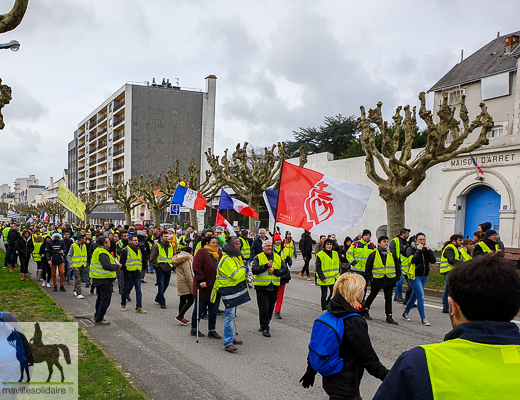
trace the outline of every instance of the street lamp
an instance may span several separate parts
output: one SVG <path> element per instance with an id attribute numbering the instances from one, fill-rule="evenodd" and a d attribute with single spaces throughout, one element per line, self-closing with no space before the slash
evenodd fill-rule
<path id="1" fill-rule="evenodd" d="M 15 40 L 12 40 L 8 43 L 0 44 L 0 49 L 10 49 L 15 52 L 19 50 L 20 46 L 20 44 L 19 42 Z"/>

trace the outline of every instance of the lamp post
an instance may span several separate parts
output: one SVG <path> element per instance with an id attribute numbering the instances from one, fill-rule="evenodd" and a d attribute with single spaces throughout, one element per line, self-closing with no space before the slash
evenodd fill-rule
<path id="1" fill-rule="evenodd" d="M 0 44 L 0 49 L 10 49 L 15 52 L 19 50 L 20 46 L 20 44 L 19 42 L 15 40 L 12 40 L 8 43 L 6 43 Z"/>

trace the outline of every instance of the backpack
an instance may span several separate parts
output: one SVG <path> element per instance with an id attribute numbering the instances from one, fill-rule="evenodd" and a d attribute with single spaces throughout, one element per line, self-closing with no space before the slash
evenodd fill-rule
<path id="1" fill-rule="evenodd" d="M 353 316 L 360 316 L 356 313 L 352 313 L 341 318 L 335 316 L 328 311 L 314 321 L 309 346 L 309 350 L 308 359 L 313 369 L 323 376 L 329 376 L 339 373 L 343 368 L 343 360 L 339 356 L 340 347 L 344 332 L 344 320 Z"/>
<path id="2" fill-rule="evenodd" d="M 24 382 L 24 371 L 28 370 L 28 362 L 26 356 L 25 351 L 21 337 L 19 333 L 7 323 L 3 321 L 4 312 L 0 312 L 0 386 L 2 386 L 2 382 Z"/>

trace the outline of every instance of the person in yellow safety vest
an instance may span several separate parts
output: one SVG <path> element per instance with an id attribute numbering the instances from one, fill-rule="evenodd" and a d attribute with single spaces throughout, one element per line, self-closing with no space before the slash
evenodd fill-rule
<path id="1" fill-rule="evenodd" d="M 84 274 L 87 264 L 88 253 L 87 246 L 85 243 L 85 235 L 79 234 L 76 242 L 71 245 L 68 253 L 67 258 L 69 264 L 75 280 L 75 285 L 73 293 L 78 299 L 82 299 L 85 297 L 82 295 L 81 284 L 81 278 Z"/>
<path id="2" fill-rule="evenodd" d="M 251 300 L 249 289 L 246 282 L 246 270 L 240 249 L 241 245 L 239 238 L 231 237 L 228 241 L 222 248 L 222 256 L 217 267 L 217 274 L 214 286 L 211 295 L 211 302 L 214 303 L 217 298 L 217 292 L 221 297 L 225 307 L 224 318 L 224 329 L 223 333 L 224 343 L 224 349 L 229 352 L 233 352 L 237 351 L 236 344 L 242 344 L 242 341 L 235 339 L 234 334 L 234 320 L 236 316 L 237 307 Z"/>
<path id="3" fill-rule="evenodd" d="M 274 310 L 275 314 L 275 318 L 282 319 L 281 310 L 283 303 L 285 288 L 291 279 L 290 270 L 290 265 L 292 264 L 292 260 L 290 254 L 291 248 L 286 248 L 282 242 L 281 237 L 278 232 L 275 232 L 274 237 L 274 250 L 275 254 L 279 255 L 286 265 L 288 269 L 288 273 L 287 276 L 281 277 L 279 290 L 278 291 L 277 299 Z M 291 250 L 294 251 L 294 246 Z"/>
<path id="4" fill-rule="evenodd" d="M 498 233 L 494 230 L 489 230 L 485 232 L 485 238 L 482 240 L 476 243 L 473 253 L 474 258 L 481 256 L 488 253 L 494 253 L 500 251 L 497 241 Z"/>
<path id="5" fill-rule="evenodd" d="M 366 261 L 368 257 L 376 248 L 374 244 L 370 242 L 371 237 L 371 233 L 369 229 L 364 229 L 362 233 L 362 237 L 358 240 L 353 242 L 350 247 L 346 254 L 346 258 L 350 264 L 350 268 L 351 272 L 359 274 L 365 277 L 365 269 Z M 365 286 L 365 297 L 366 295 L 367 288 L 369 281 L 367 281 L 367 286 Z M 364 298 L 363 301 L 364 304 Z"/>
<path id="6" fill-rule="evenodd" d="M 128 247 L 129 239 L 129 235 L 128 231 L 124 230 L 121 234 L 121 238 L 116 242 L 115 247 L 115 254 L 113 254 L 115 258 L 119 260 L 119 258 L 124 248 Z M 120 268 L 115 272 L 117 273 L 118 289 L 118 294 L 122 294 L 123 289 L 124 285 L 124 273 Z M 131 302 L 130 293 L 129 291 L 128 295 L 127 300 Z M 108 233 L 107 235 L 103 236 L 108 237 Z"/>
<path id="7" fill-rule="evenodd" d="M 367 260 L 365 268 L 366 279 L 371 281 L 371 291 L 365 303 L 366 310 L 365 319 L 372 320 L 369 314 L 370 307 L 381 289 L 384 291 L 385 305 L 386 322 L 395 325 L 399 324 L 392 318 L 392 297 L 393 289 L 400 278 L 401 274 L 401 263 L 399 258 L 389 251 L 389 238 L 386 236 L 380 236 L 378 239 L 378 246 L 376 250 L 370 254 Z"/>
<path id="8" fill-rule="evenodd" d="M 317 281 L 321 289 L 321 310 L 326 312 L 328 303 L 332 295 L 335 282 L 340 276 L 340 271 L 339 256 L 336 251 L 332 250 L 334 243 L 333 239 L 327 238 L 324 242 L 324 248 L 316 254 L 316 274 L 318 278 Z M 329 295 L 327 298 L 327 289 L 329 291 Z"/>
<path id="9" fill-rule="evenodd" d="M 389 246 L 389 250 L 394 256 L 400 260 L 402 272 L 401 276 L 395 287 L 395 292 L 394 301 L 402 303 L 404 300 L 402 290 L 403 283 L 406 275 L 409 262 L 409 257 L 406 257 L 406 253 L 409 246 L 408 240 L 410 236 L 410 229 L 406 228 L 402 228 L 399 235 L 391 240 Z M 408 284 L 408 288 L 410 292 L 407 296 L 408 298 L 411 294 L 411 290 Z"/>
<path id="10" fill-rule="evenodd" d="M 155 269 L 158 287 L 158 291 L 154 301 L 159 304 L 162 309 L 166 309 L 166 300 L 164 294 L 169 285 L 173 264 L 174 251 L 168 239 L 168 231 L 162 231 L 158 242 L 152 246 L 150 257 L 150 262 Z"/>
<path id="11" fill-rule="evenodd" d="M 243 259 L 245 263 L 246 269 L 248 269 L 250 262 L 250 257 L 251 251 L 249 235 L 247 230 L 246 229 L 242 229 L 240 233 L 239 242 L 240 240 L 241 248 L 241 254 Z"/>
<path id="12" fill-rule="evenodd" d="M 292 259 L 297 259 L 297 253 L 294 241 L 293 240 L 291 234 L 291 232 L 287 231 L 285 235 L 284 246 L 285 251 L 286 251 L 288 267 L 290 268 L 292 265 Z"/>
<path id="13" fill-rule="evenodd" d="M 92 280 L 92 284 L 97 290 L 97 295 L 94 318 L 94 325 L 107 325 L 111 322 L 104 319 L 107 310 L 110 305 L 113 291 L 112 285 L 116 277 L 116 271 L 120 266 L 119 262 L 111 255 L 108 249 L 110 248 L 110 240 L 104 236 L 100 236 L 97 240 L 97 246 L 93 253 L 90 264 L 89 276 Z"/>
<path id="14" fill-rule="evenodd" d="M 32 256 L 37 265 L 37 281 L 39 282 L 44 280 L 41 278 L 43 269 L 42 263 L 42 259 L 40 255 L 40 250 L 45 241 L 41 234 L 39 229 L 36 229 L 32 237 L 34 248 Z M 45 284 L 41 285 L 44 286 Z"/>
<path id="15" fill-rule="evenodd" d="M 453 330 L 445 335 L 443 343 L 423 345 L 405 352 L 399 357 L 379 388 L 373 400 L 397 400 L 430 399 L 434 400 L 465 399 L 480 400 L 489 399 L 516 400 L 520 391 L 520 332 L 514 320 L 520 309 L 520 278 L 515 263 L 500 257 L 489 255 L 459 264 L 449 275 L 450 303 L 450 320 Z"/>
<path id="16" fill-rule="evenodd" d="M 273 244 L 269 239 L 263 242 L 263 252 L 255 256 L 251 263 L 251 268 L 254 275 L 254 284 L 257 296 L 257 302 L 259 310 L 259 319 L 260 325 L 259 332 L 263 333 L 264 337 L 271 337 L 269 326 L 277 298 L 277 294 L 280 284 L 281 277 L 286 276 L 289 272 L 287 267 L 281 257 L 273 253 Z"/>
<path id="17" fill-rule="evenodd" d="M 443 294 L 442 298 L 443 308 L 442 313 L 449 313 L 448 294 L 449 293 L 448 280 L 449 272 L 453 269 L 456 264 L 462 261 L 460 253 L 458 249 L 462 245 L 463 239 L 462 235 L 458 234 L 455 234 L 451 236 L 449 241 L 444 243 L 444 244 L 441 256 L 440 273 L 444 275 L 445 281 L 445 285 Z"/>
<path id="18" fill-rule="evenodd" d="M 138 238 L 136 235 L 129 238 L 128 246 L 125 247 L 121 253 L 119 260 L 122 266 L 121 269 L 124 274 L 124 286 L 121 295 L 121 310 L 126 312 L 126 304 L 128 295 L 132 287 L 135 287 L 136 297 L 136 302 L 135 309 L 136 313 L 146 314 L 146 311 L 142 307 L 141 277 L 142 263 L 142 255 L 140 250 Z"/>
<path id="19" fill-rule="evenodd" d="M 462 246 L 459 250 L 463 261 L 468 261 L 472 259 L 472 255 L 474 247 L 474 242 L 473 240 L 468 238 L 463 241 Z"/>
<path id="20" fill-rule="evenodd" d="M 4 243 L 4 248 L 6 252 L 4 260 L 4 268 L 7 268 L 9 263 L 11 263 L 12 253 L 13 249 L 9 249 L 8 237 L 9 231 L 10 231 L 13 224 L 12 222 L 10 225 L 5 227 L 2 232 Z"/>

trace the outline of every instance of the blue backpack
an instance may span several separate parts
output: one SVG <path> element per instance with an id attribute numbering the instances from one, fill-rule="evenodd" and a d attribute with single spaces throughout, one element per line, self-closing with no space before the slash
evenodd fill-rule
<path id="1" fill-rule="evenodd" d="M 2 382 L 24 382 L 24 372 L 27 371 L 27 381 L 29 381 L 28 361 L 26 357 L 25 351 L 20 334 L 7 323 L 3 321 L 4 312 L 0 312 L 0 387 L 2 387 Z"/>
<path id="2" fill-rule="evenodd" d="M 323 376 L 329 376 L 339 373 L 343 368 L 343 359 L 340 358 L 339 353 L 340 347 L 344 332 L 344 320 L 353 316 L 360 316 L 356 313 L 352 313 L 341 318 L 335 316 L 328 311 L 315 320 L 312 328 L 308 359 L 313 369 Z"/>

